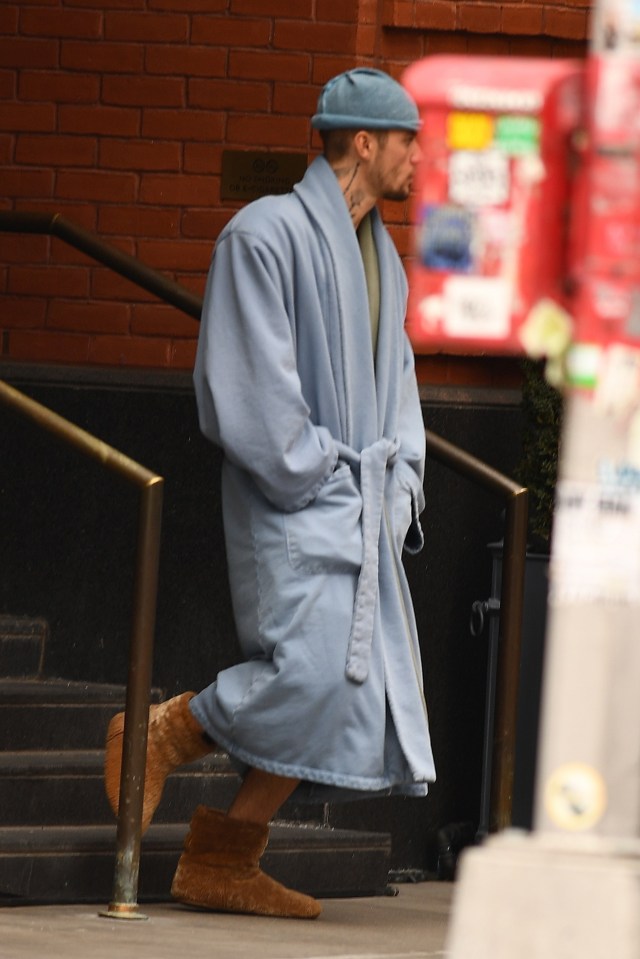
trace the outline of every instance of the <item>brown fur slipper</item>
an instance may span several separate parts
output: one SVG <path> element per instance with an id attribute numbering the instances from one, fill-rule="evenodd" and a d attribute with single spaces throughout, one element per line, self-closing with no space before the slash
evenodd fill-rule
<path id="1" fill-rule="evenodd" d="M 185 850 L 180 859 L 171 889 L 172 896 L 184 904 L 210 910 L 278 917 L 313 919 L 321 913 L 321 905 L 311 897 L 291 890 L 272 879 L 260 870 L 258 863 L 267 845 L 268 827 L 246 821 L 231 819 L 220 811 L 198 805 L 185 841 Z"/>
<path id="2" fill-rule="evenodd" d="M 215 747 L 211 742 L 204 739 L 202 728 L 189 710 L 188 703 L 195 694 L 190 691 L 162 703 L 150 706 L 142 822 L 142 833 L 146 831 L 160 801 L 166 778 L 174 769 L 212 752 Z M 124 725 L 124 713 L 119 713 L 112 718 L 107 731 L 104 774 L 107 797 L 114 813 L 118 814 Z"/>

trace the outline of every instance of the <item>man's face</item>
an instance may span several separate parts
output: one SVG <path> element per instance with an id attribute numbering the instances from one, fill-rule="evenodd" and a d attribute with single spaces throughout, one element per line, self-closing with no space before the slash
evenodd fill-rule
<path id="1" fill-rule="evenodd" d="M 409 198 L 416 166 L 422 155 L 414 132 L 402 130 L 390 130 L 386 135 L 377 140 L 377 149 L 370 168 L 371 184 L 380 199 L 402 201 Z"/>

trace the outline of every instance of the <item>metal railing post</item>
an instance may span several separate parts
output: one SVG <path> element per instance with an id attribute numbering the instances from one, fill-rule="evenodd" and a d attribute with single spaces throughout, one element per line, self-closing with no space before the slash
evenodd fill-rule
<path id="1" fill-rule="evenodd" d="M 528 490 L 443 438 L 427 430 L 427 453 L 440 462 L 506 499 L 505 542 L 502 569 L 500 624 L 492 766 L 492 783 L 490 809 L 492 827 L 503 828 L 511 824 L 515 759 L 519 666 L 520 665 L 525 562 L 527 544 Z"/>
<path id="2" fill-rule="evenodd" d="M 147 918 L 137 910 L 137 898 L 141 843 L 141 829 L 143 806 L 149 708 L 156 608 L 163 492 L 163 480 L 156 476 L 142 490 L 140 508 L 134 613 L 128 674 L 116 848 L 116 863 L 112 898 L 107 910 L 100 914 L 110 918 L 129 919 Z"/>
<path id="3" fill-rule="evenodd" d="M 0 401 L 68 444 L 141 488 L 136 569 L 126 702 L 120 798 L 116 846 L 116 860 L 113 895 L 108 910 L 100 914 L 114 918 L 142 919 L 146 917 L 137 911 L 137 897 L 143 796 L 158 578 L 164 480 L 82 429 L 0 380 Z"/>
<path id="4" fill-rule="evenodd" d="M 507 499 L 500 606 L 498 656 L 498 680 L 496 688 L 496 704 L 494 722 L 493 755 L 491 784 L 491 825 L 498 830 L 510 827 L 512 819 L 521 645 L 528 515 L 528 491 L 524 487 L 512 492 Z"/>

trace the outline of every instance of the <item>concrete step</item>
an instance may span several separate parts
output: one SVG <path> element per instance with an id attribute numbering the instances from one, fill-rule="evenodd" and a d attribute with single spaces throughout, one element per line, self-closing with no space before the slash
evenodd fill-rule
<path id="1" fill-rule="evenodd" d="M 113 888 L 116 826 L 0 827 L 0 902 L 7 904 L 34 903 L 108 902 Z M 279 822 L 272 825 L 268 847 L 262 861 L 265 871 L 284 884 L 320 898 L 329 897 L 379 895 L 386 887 L 390 861 L 391 843 L 388 834 L 356 832 L 333 829 L 318 825 Z M 186 825 L 152 825 L 142 842 L 138 901 L 169 901 L 171 882 L 187 829 Z"/>
<path id="2" fill-rule="evenodd" d="M 0 698 L 2 702 L 11 704 L 28 702 L 35 704 L 47 704 L 51 702 L 64 703 L 81 703 L 85 702 L 104 703 L 115 703 L 122 708 L 126 697 L 126 687 L 122 685 L 93 683 L 68 680 L 60 678 L 24 679 L 18 678 L 1 678 L 0 683 Z M 158 701 L 161 693 L 157 688 L 151 691 L 151 701 Z"/>
<path id="3" fill-rule="evenodd" d="M 40 676 L 42 669 L 46 643 L 49 631 L 46 619 L 0 614 L 0 677 L 27 678 Z"/>
<path id="4" fill-rule="evenodd" d="M 114 818 L 105 795 L 103 774 L 104 754 L 103 750 L 51 750 L 47 751 L 0 752 L 0 826 L 89 825 L 111 824 Z M 227 809 L 241 782 L 225 752 L 218 750 L 195 762 L 181 767 L 168 777 L 154 820 L 158 823 L 188 823 L 197 804 Z M 323 820 L 323 806 L 319 804 L 300 804 L 289 802 L 283 806 L 285 817 L 303 822 Z"/>
<path id="5" fill-rule="evenodd" d="M 104 753 L 100 750 L 39 751 L 11 752 L 0 753 L 0 824 L 4 826 L 94 825 L 113 824 L 114 818 L 105 794 L 103 775 Z M 168 778 L 159 807 L 154 818 L 159 823 L 187 823 L 198 804 L 227 808 L 237 790 L 240 778 L 233 770 L 225 753 L 217 752 L 195 763 L 182 767 Z"/>
<path id="6" fill-rule="evenodd" d="M 123 686 L 92 684 L 54 679 L 39 680 L 1 679 L 0 684 L 0 750 L 12 751 L 73 750 L 103 748 L 108 723 L 112 716 L 124 708 L 126 691 Z M 160 701 L 160 692 L 153 689 L 151 702 Z"/>

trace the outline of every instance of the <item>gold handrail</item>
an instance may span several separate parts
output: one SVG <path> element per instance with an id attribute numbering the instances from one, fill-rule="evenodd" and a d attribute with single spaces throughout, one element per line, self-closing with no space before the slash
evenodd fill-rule
<path id="1" fill-rule="evenodd" d="M 0 402 L 6 405 L 90 458 L 98 461 L 104 468 L 114 471 L 141 490 L 138 529 L 136 568 L 125 716 L 123 759 L 116 844 L 116 866 L 113 895 L 107 914 L 130 918 L 144 918 L 137 910 L 137 894 L 140 853 L 143 792 L 157 594 L 164 479 L 67 420 L 0 380 Z"/>
<path id="2" fill-rule="evenodd" d="M 516 731 L 519 662 L 520 658 L 528 507 L 528 491 L 491 467 L 435 434 L 426 430 L 428 454 L 456 471 L 506 499 L 505 541 L 502 580 L 497 696 L 492 771 L 491 814 L 493 828 L 505 828 L 511 823 Z M 58 214 L 0 211 L 0 231 L 37 233 L 55 235 L 196 319 L 201 319 L 202 298 Z M 137 820 L 137 846 L 140 850 L 141 788 L 143 783 L 147 733 L 151 650 L 145 672 L 149 679 L 145 693 L 147 712 L 143 717 L 138 699 L 129 707 L 129 684 L 127 688 L 127 712 L 131 709 L 136 715 L 125 727 L 125 753 L 123 757 L 123 782 L 125 778 L 124 764 L 133 748 L 127 744 L 127 729 L 138 729 L 145 748 L 134 752 L 140 766 L 132 765 L 130 775 L 136 778 L 136 788 L 140 793 L 140 816 Z M 109 915 L 115 915 L 114 903 L 121 903 L 123 915 L 132 914 L 136 919 L 137 873 L 129 872 L 128 855 L 118 845 L 114 895 Z M 132 830 L 135 824 L 131 815 L 128 822 Z M 121 813 L 118 822 L 118 837 L 120 833 Z"/>

